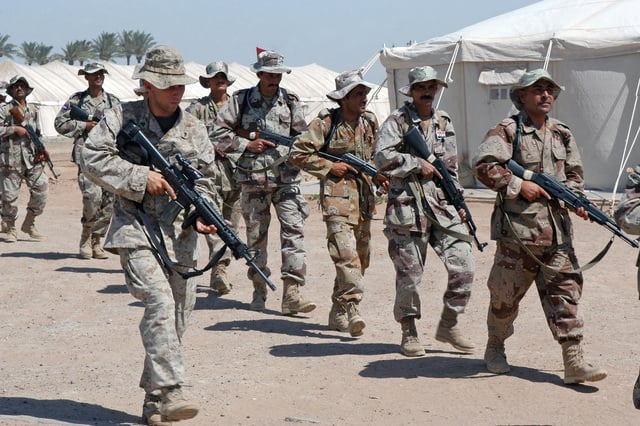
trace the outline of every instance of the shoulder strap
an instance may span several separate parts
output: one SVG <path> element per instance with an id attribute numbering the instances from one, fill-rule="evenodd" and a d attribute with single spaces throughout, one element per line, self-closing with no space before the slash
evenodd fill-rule
<path id="1" fill-rule="evenodd" d="M 330 110 L 331 111 L 330 118 L 331 122 L 330 129 L 324 141 L 324 143 L 320 149 L 320 152 L 326 152 L 326 150 L 335 132 L 337 126 L 337 122 L 338 108 L 335 108 Z"/>

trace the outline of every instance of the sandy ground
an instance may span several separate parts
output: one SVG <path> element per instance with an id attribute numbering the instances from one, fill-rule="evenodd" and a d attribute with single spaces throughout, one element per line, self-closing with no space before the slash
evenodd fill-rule
<path id="1" fill-rule="evenodd" d="M 231 275 L 235 287 L 230 294 L 220 297 L 208 290 L 208 278 L 200 278 L 197 303 L 184 343 L 187 362 L 186 393 L 201 405 L 201 413 L 185 425 L 273 425 L 294 423 L 335 425 L 422 424 L 452 425 L 539 424 L 633 425 L 640 423 L 640 412 L 632 407 L 631 392 L 640 362 L 637 328 L 640 324 L 640 307 L 635 281 L 635 250 L 617 239 L 605 260 L 586 272 L 582 309 L 586 324 L 585 348 L 587 359 L 609 371 L 607 380 L 586 385 L 564 386 L 560 346 L 551 337 L 534 290 L 525 297 L 514 336 L 507 341 L 507 353 L 513 371 L 499 377 L 486 372 L 482 358 L 486 337 L 487 279 L 495 246 L 492 241 L 483 253 L 476 251 L 477 274 L 473 296 L 460 326 L 479 347 L 475 354 L 464 355 L 433 339 L 445 284 L 444 268 L 432 252 L 429 257 L 422 288 L 424 316 L 417 325 L 428 356 L 410 359 L 399 354 L 400 331 L 392 316 L 394 278 L 380 219 L 375 221 L 372 265 L 365 277 L 368 291 L 360 308 L 367 324 L 363 337 L 357 339 L 326 329 L 334 271 L 325 247 L 325 230 L 316 201 L 311 201 L 312 213 L 306 225 L 309 272 L 304 294 L 320 304 L 314 312 L 294 318 L 279 315 L 281 292 L 270 293 L 266 312 L 258 313 L 248 310 L 252 289 L 246 278 L 246 268 L 241 261 L 232 262 Z M 46 424 L 103 425 L 139 423 L 143 393 L 137 385 L 144 355 L 137 328 L 143 309 L 127 292 L 117 258 L 86 260 L 77 259 L 81 204 L 73 165 L 68 162 L 70 142 L 63 140 L 48 144 L 62 179 L 51 186 L 49 205 L 37 226 L 48 238 L 41 242 L 29 241 L 23 233 L 16 244 L 0 243 L 0 425 Z M 585 263 L 601 249 L 611 235 L 598 225 L 576 220 L 578 257 Z M 491 202 L 469 202 L 482 240 L 487 241 Z M 278 222 L 273 224 L 269 251 L 271 270 L 279 270 Z M 24 215 L 25 194 L 21 199 L 20 221 Z M 273 280 L 281 288 L 277 273 Z"/>

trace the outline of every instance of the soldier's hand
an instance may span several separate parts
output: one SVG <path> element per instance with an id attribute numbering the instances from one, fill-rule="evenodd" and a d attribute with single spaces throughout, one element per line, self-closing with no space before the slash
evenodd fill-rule
<path id="1" fill-rule="evenodd" d="M 28 136 L 28 132 L 25 127 L 19 126 L 14 126 L 14 134 L 20 137 L 24 137 Z"/>
<path id="2" fill-rule="evenodd" d="M 213 225 L 207 225 L 203 222 L 202 218 L 198 217 L 196 221 L 196 229 L 198 233 L 209 234 L 213 234 L 217 233 L 217 228 Z"/>
<path id="3" fill-rule="evenodd" d="M 377 192 L 379 195 L 384 194 L 388 192 L 389 184 L 389 179 L 385 176 L 381 174 L 379 174 L 374 178 L 374 182 L 377 188 Z"/>
<path id="4" fill-rule="evenodd" d="M 586 211 L 584 207 L 579 207 L 575 212 L 577 215 L 581 217 L 585 220 L 589 220 L 589 216 L 587 211 Z"/>
<path id="5" fill-rule="evenodd" d="M 264 139 L 258 138 L 248 143 L 246 149 L 251 152 L 256 153 L 260 153 L 264 152 L 267 148 L 276 146 L 276 144 L 270 141 L 268 141 Z"/>
<path id="6" fill-rule="evenodd" d="M 172 200 L 176 200 L 176 195 L 174 190 L 164 178 L 161 173 L 151 170 L 150 170 L 147 177 L 147 181 L 146 190 L 149 194 L 154 195 L 161 195 L 166 193 L 170 196 Z"/>
<path id="7" fill-rule="evenodd" d="M 442 175 L 440 173 L 432 164 L 425 160 L 421 158 L 417 159 L 420 161 L 421 167 L 421 174 L 422 174 L 424 178 L 432 180 L 435 176 L 436 176 L 441 179 L 442 179 Z"/>
<path id="8" fill-rule="evenodd" d="M 98 123 L 93 121 L 90 121 L 85 123 L 85 130 L 86 132 L 90 132 Z"/>
<path id="9" fill-rule="evenodd" d="M 461 219 L 462 222 L 465 222 L 466 220 L 466 210 L 462 208 L 458 210 L 458 214 Z"/>
<path id="10" fill-rule="evenodd" d="M 331 168 L 330 173 L 338 177 L 343 177 L 346 173 L 351 172 L 355 174 L 359 173 L 358 172 L 355 168 L 346 163 L 342 162 L 337 162 L 337 161 L 332 163 L 332 167 Z"/>
<path id="11" fill-rule="evenodd" d="M 531 202 L 541 197 L 545 198 L 550 201 L 551 197 L 545 190 L 535 183 L 527 180 L 523 180 L 521 187 L 520 193 L 526 200 Z"/>

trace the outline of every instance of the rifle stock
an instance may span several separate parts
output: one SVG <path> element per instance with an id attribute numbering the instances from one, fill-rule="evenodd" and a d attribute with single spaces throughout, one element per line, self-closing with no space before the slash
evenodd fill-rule
<path id="1" fill-rule="evenodd" d="M 98 123 L 103 117 L 99 115 L 90 114 L 86 111 L 74 104 L 70 104 L 70 119 L 86 122 L 92 121 Z"/>
<path id="2" fill-rule="evenodd" d="M 32 126 L 26 123 L 24 115 L 18 107 L 16 106 L 9 111 L 16 121 L 20 123 L 19 125 L 27 130 L 30 138 L 34 144 L 35 150 L 34 161 L 39 162 L 45 161 L 47 165 L 56 180 L 60 175 L 55 170 L 55 169 L 45 145 L 40 139 Z"/>
<path id="3" fill-rule="evenodd" d="M 176 155 L 178 165 L 171 165 L 149 140 L 134 122 L 130 121 L 123 127 L 122 131 L 128 138 L 141 146 L 148 156 L 150 163 L 158 169 L 176 193 L 177 198 L 169 209 L 172 214 L 177 214 L 181 210 L 189 206 L 193 206 L 195 211 L 182 224 L 183 229 L 192 225 L 199 216 L 206 225 L 214 225 L 217 229 L 217 234 L 221 239 L 231 250 L 236 259 L 244 258 L 246 262 L 265 282 L 274 292 L 276 287 L 259 267 L 254 262 L 256 252 L 249 249 L 247 245 L 241 241 L 234 231 L 209 200 L 203 197 L 195 187 L 195 181 L 204 176 L 199 171 L 191 166 L 190 162 L 180 154 Z"/>

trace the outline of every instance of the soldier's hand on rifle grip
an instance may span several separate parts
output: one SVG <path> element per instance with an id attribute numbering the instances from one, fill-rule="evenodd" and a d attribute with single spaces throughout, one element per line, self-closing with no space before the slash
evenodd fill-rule
<path id="1" fill-rule="evenodd" d="M 246 149 L 251 152 L 256 153 L 260 153 L 264 152 L 267 148 L 276 146 L 276 144 L 267 140 L 259 138 L 254 140 L 253 140 L 248 143 Z"/>
<path id="2" fill-rule="evenodd" d="M 91 131 L 98 123 L 93 121 L 87 121 L 89 122 L 85 122 L 85 130 L 87 133 Z"/>
<path id="3" fill-rule="evenodd" d="M 174 190 L 164 178 L 161 173 L 151 170 L 150 170 L 147 177 L 147 181 L 146 190 L 149 194 L 154 195 L 161 195 L 166 193 L 170 196 L 172 200 L 176 200 L 176 195 Z"/>
<path id="4" fill-rule="evenodd" d="M 589 215 L 587 211 L 584 207 L 579 207 L 575 212 L 577 215 L 581 217 L 585 220 L 589 220 Z"/>
<path id="5" fill-rule="evenodd" d="M 23 137 L 28 136 L 28 132 L 25 127 L 19 126 L 14 126 L 14 133 L 16 136 Z"/>
<path id="6" fill-rule="evenodd" d="M 385 194 L 388 192 L 389 184 L 389 179 L 385 176 L 381 174 L 379 174 L 374 178 L 374 182 L 377 188 L 377 195 L 380 195 Z"/>
<path id="7" fill-rule="evenodd" d="M 418 158 L 419 163 L 420 161 L 421 167 L 421 173 L 425 179 L 433 180 L 434 176 L 439 177 L 437 178 L 442 179 L 442 176 L 435 166 L 434 166 L 429 162 L 421 158 Z"/>
<path id="8" fill-rule="evenodd" d="M 537 184 L 533 182 L 527 180 L 523 180 L 521 186 L 520 194 L 528 201 L 532 202 L 537 199 L 541 197 L 545 198 L 550 201 L 551 196 L 541 187 Z"/>
<path id="9" fill-rule="evenodd" d="M 217 229 L 215 225 L 207 225 L 203 222 L 202 218 L 199 217 L 196 221 L 196 229 L 198 233 L 209 234 L 213 234 L 217 233 Z"/>
<path id="10" fill-rule="evenodd" d="M 358 170 L 346 163 L 337 161 L 338 162 L 333 162 L 330 171 L 331 174 L 338 177 L 343 177 L 346 173 L 350 172 L 357 175 L 358 174 Z"/>

